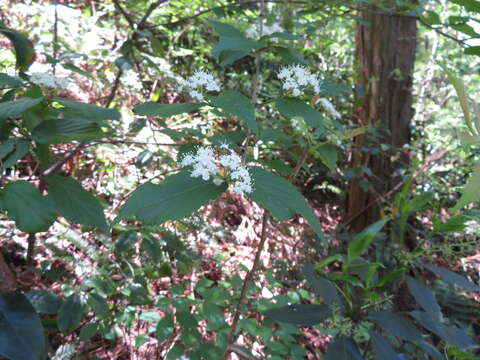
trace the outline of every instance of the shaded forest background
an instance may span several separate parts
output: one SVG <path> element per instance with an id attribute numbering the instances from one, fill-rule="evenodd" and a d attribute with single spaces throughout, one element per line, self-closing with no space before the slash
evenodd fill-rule
<path id="1" fill-rule="evenodd" d="M 151 1 L 0 1 L 0 260 L 0 356 L 10 359 L 131 359 L 476 359 L 479 355 L 479 283 L 480 117 L 476 100 L 479 83 L 479 0 L 398 1 Z M 239 155 L 253 178 L 253 192 L 242 194 L 191 177 L 181 164 L 186 155 L 195 153 L 202 146 Z M 307 90 L 298 97 L 283 85 L 278 73 L 287 66 L 307 69 L 320 80 L 320 92 Z M 196 99 L 178 86 L 200 69 L 218 77 L 221 90 Z M 46 73 L 69 82 L 67 86 L 55 88 L 36 83 L 34 74 Z M 267 33 L 275 23 L 282 30 Z"/>

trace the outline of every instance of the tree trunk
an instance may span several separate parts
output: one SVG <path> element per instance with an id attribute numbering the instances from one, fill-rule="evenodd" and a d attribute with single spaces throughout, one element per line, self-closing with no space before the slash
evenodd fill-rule
<path id="1" fill-rule="evenodd" d="M 385 135 L 382 139 L 382 143 L 388 144 L 395 148 L 400 148 L 410 141 L 410 123 L 413 115 L 412 102 L 412 79 L 415 57 L 417 28 L 415 18 L 398 15 L 387 15 L 371 12 L 364 12 L 360 14 L 365 21 L 358 24 L 356 36 L 356 57 L 359 75 L 358 88 L 364 90 L 363 96 L 357 98 L 357 106 L 354 111 L 354 118 L 358 125 L 377 126 L 384 129 Z M 347 220 L 355 231 L 359 231 L 380 218 L 383 201 L 399 181 L 393 178 L 395 169 L 408 166 L 408 157 L 404 153 L 395 161 L 391 161 L 392 153 L 383 151 L 376 154 L 362 151 L 367 144 L 366 134 L 356 137 L 350 166 L 357 169 L 368 167 L 372 174 L 368 178 L 369 188 L 361 187 L 362 179 L 358 178 L 350 183 L 347 200 Z"/>

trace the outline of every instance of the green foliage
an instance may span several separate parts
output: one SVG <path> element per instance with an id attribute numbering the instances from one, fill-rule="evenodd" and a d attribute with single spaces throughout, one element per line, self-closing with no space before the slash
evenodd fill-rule
<path id="1" fill-rule="evenodd" d="M 282 221 L 292 217 L 297 213 L 302 214 L 308 221 L 319 238 L 323 239 L 323 233 L 320 225 L 313 211 L 303 197 L 293 185 L 283 178 L 270 172 L 258 167 L 252 167 L 251 171 L 255 186 L 253 193 L 250 195 L 251 199 L 261 204 L 270 211 L 273 216 L 279 220 Z"/>
<path id="2" fill-rule="evenodd" d="M 0 294 L 0 355 L 12 360 L 42 360 L 46 359 L 47 349 L 42 325 L 39 317 L 26 297 L 18 291 Z"/>
<path id="3" fill-rule="evenodd" d="M 8 211 L 8 216 L 14 221 L 20 230 L 33 233 L 38 232 L 47 231 L 56 218 L 57 214 L 53 201 L 48 197 L 42 196 L 39 190 L 32 184 L 26 181 L 20 181 L 10 182 L 0 193 L 4 209 Z"/>
<path id="4" fill-rule="evenodd" d="M 160 224 L 167 220 L 178 220 L 190 215 L 194 211 L 204 205 L 209 201 L 215 199 L 225 191 L 225 185 L 216 186 L 211 182 L 206 182 L 201 179 L 191 177 L 188 171 L 184 171 L 166 178 L 161 184 L 146 183 L 136 190 L 123 206 L 116 221 L 134 218 L 147 224 Z"/>
<path id="5" fill-rule="evenodd" d="M 69 178 L 58 176 L 49 176 L 46 180 L 49 186 L 48 194 L 53 201 L 58 212 L 63 216 L 69 220 L 77 223 L 93 227 L 97 227 L 103 231 L 107 231 L 108 227 L 102 207 L 97 199 L 83 188 L 76 180 Z"/>

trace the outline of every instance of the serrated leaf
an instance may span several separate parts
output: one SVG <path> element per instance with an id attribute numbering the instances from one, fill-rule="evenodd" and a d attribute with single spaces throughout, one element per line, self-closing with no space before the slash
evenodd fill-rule
<path id="1" fill-rule="evenodd" d="M 350 243 L 348 247 L 348 258 L 349 262 L 351 262 L 360 256 L 367 248 L 383 227 L 390 219 L 387 217 L 376 222 L 365 229 L 361 233 L 357 234 L 354 238 Z"/>
<path id="2" fill-rule="evenodd" d="M 59 329 L 63 334 L 67 335 L 71 333 L 77 328 L 81 321 L 83 317 L 83 306 L 80 297 L 76 294 L 72 294 L 67 298 L 60 308 L 58 314 L 57 320 L 57 324 Z"/>
<path id="3" fill-rule="evenodd" d="M 116 221 L 123 219 L 129 219 L 134 218 L 147 224 L 160 224 L 167 220 L 178 220 L 190 215 L 199 208 L 220 195 L 226 190 L 226 185 L 216 186 L 210 181 L 205 181 L 200 178 L 193 178 L 188 171 L 183 171 L 177 174 L 169 176 L 165 181 L 157 185 L 149 182 L 143 185 L 133 193 L 123 206 Z"/>
<path id="4" fill-rule="evenodd" d="M 211 100 L 214 106 L 221 109 L 226 113 L 231 116 L 236 116 L 240 119 L 244 121 L 249 128 L 253 131 L 257 131 L 257 125 L 256 121 L 254 108 L 251 103 L 249 99 L 239 92 L 232 90 L 226 90 L 217 97 L 213 97 Z"/>
<path id="5" fill-rule="evenodd" d="M 0 86 L 13 87 L 18 87 L 23 86 L 23 83 L 20 78 L 12 76 L 2 73 L 0 73 Z"/>
<path id="6" fill-rule="evenodd" d="M 371 336 L 371 340 L 375 354 L 375 360 L 384 360 L 388 359 L 395 360 L 400 360 L 400 357 L 394 350 L 384 337 L 372 331 Z"/>
<path id="7" fill-rule="evenodd" d="M 424 267 L 438 275 L 445 281 L 452 284 L 469 291 L 480 292 L 480 286 L 473 283 L 468 280 L 463 276 L 444 268 L 431 265 L 424 264 Z"/>
<path id="8" fill-rule="evenodd" d="M 5 119 L 23 114 L 28 110 L 39 104 L 43 101 L 43 97 L 37 98 L 24 97 L 16 100 L 6 101 L 0 103 L 0 119 Z"/>
<path id="9" fill-rule="evenodd" d="M 32 138 L 37 142 L 43 144 L 55 144 L 76 141 L 87 141 L 113 135 L 111 133 L 102 131 L 100 125 L 94 122 L 88 120 L 70 119 L 56 119 L 54 120 L 47 120 L 42 122 L 37 126 L 35 128 L 32 133 Z"/>
<path id="10" fill-rule="evenodd" d="M 432 315 L 435 320 L 441 321 L 442 317 L 441 309 L 437 301 L 433 292 L 426 286 L 422 283 L 415 279 L 407 275 L 406 280 L 407 286 L 411 294 L 415 299 L 420 306 L 427 312 Z"/>
<path id="11" fill-rule="evenodd" d="M 454 326 L 448 326 L 441 323 L 433 319 L 427 312 L 414 311 L 409 313 L 416 320 L 424 327 L 438 336 L 447 342 L 457 347 L 462 350 L 466 350 L 473 346 L 474 346 L 475 342 L 462 330 Z"/>
<path id="12" fill-rule="evenodd" d="M 467 183 L 467 184 L 463 190 L 461 197 L 455 206 L 450 210 L 454 212 L 471 203 L 474 202 L 480 201 L 480 162 L 476 162 L 474 170 Z"/>
<path id="13" fill-rule="evenodd" d="M 58 311 L 63 302 L 60 296 L 56 295 L 55 293 L 43 290 L 37 290 L 35 291 L 31 291 L 25 295 L 35 309 L 38 313 L 51 314 L 57 314 Z"/>
<path id="14" fill-rule="evenodd" d="M 279 308 L 272 309 L 264 312 L 264 315 L 273 319 L 276 321 L 289 323 L 297 325 L 308 326 L 312 326 L 326 320 L 330 316 L 331 312 L 327 305 L 299 304 L 289 305 Z"/>
<path id="15" fill-rule="evenodd" d="M 380 311 L 378 312 L 374 312 L 369 315 L 369 318 L 378 325 L 391 335 L 398 337 L 403 340 L 415 342 L 422 338 L 422 336 L 418 329 L 407 319 L 395 313 L 387 311 Z"/>
<path id="16" fill-rule="evenodd" d="M 251 167 L 250 172 L 253 182 L 254 191 L 248 196 L 254 201 L 262 205 L 269 210 L 272 215 L 280 221 L 293 217 L 298 213 L 303 215 L 307 220 L 317 235 L 323 240 L 323 234 L 321 226 L 312 209 L 303 197 L 293 185 L 283 178 L 259 167 Z"/>
<path id="17" fill-rule="evenodd" d="M 337 162 L 338 158 L 337 147 L 334 145 L 327 143 L 317 147 L 316 150 L 320 158 L 325 165 L 331 170 L 335 170 L 337 167 Z"/>
<path id="18" fill-rule="evenodd" d="M 3 206 L 7 211 L 10 218 L 15 221 L 16 225 L 21 231 L 34 233 L 47 231 L 56 218 L 57 214 L 53 203 L 49 198 L 42 196 L 39 190 L 33 184 L 22 180 L 8 183 L 3 191 Z"/>
<path id="19" fill-rule="evenodd" d="M 320 129 L 323 131 L 324 129 L 325 122 L 328 121 L 321 113 L 310 106 L 304 102 L 298 99 L 294 98 L 281 98 L 276 100 L 275 105 L 278 111 L 286 118 L 291 119 L 297 117 L 302 117 L 309 126 Z"/>
<path id="20" fill-rule="evenodd" d="M 92 194 L 85 190 L 79 182 L 74 179 L 60 176 L 50 176 L 45 179 L 49 185 L 48 190 L 49 196 L 53 201 L 58 212 L 68 220 L 84 225 L 93 227 L 97 227 L 103 231 L 107 231 L 108 227 L 102 207 L 99 201 Z"/>
<path id="21" fill-rule="evenodd" d="M 167 117 L 190 112 L 196 111 L 206 104 L 204 103 L 196 103 L 174 104 L 161 104 L 153 102 L 147 102 L 137 106 L 132 110 L 136 115 L 145 116 L 154 116 Z"/>
<path id="22" fill-rule="evenodd" d="M 18 291 L 0 294 L 0 355 L 11 360 L 42 360 L 46 359 L 47 351 L 44 332 L 41 321 L 35 310 L 25 296 Z"/>

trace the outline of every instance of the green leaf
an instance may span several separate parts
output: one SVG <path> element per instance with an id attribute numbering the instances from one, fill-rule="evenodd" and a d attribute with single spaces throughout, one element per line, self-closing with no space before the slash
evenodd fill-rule
<path id="1" fill-rule="evenodd" d="M 15 88 L 18 87 L 23 86 L 23 83 L 20 78 L 11 76 L 3 73 L 0 73 L 0 86 L 5 87 L 11 87 Z"/>
<path id="2" fill-rule="evenodd" d="M 269 210 L 272 215 L 280 221 L 293 217 L 298 213 L 302 214 L 308 221 L 319 238 L 323 239 L 323 234 L 321 226 L 312 209 L 303 197 L 294 186 L 282 177 L 269 172 L 259 167 L 253 167 L 249 169 L 254 182 L 253 184 L 254 190 L 249 196 L 252 200 L 257 202 Z"/>
<path id="3" fill-rule="evenodd" d="M 43 97 L 37 98 L 32 98 L 24 97 L 16 100 L 6 101 L 0 103 L 0 119 L 5 119 L 23 114 L 25 112 L 30 109 L 39 104 L 43 101 Z"/>
<path id="4" fill-rule="evenodd" d="M 53 201 L 59 213 L 67 219 L 73 222 L 92 227 L 97 227 L 104 231 L 108 231 L 108 227 L 102 207 L 99 201 L 90 193 L 83 188 L 80 183 L 74 179 L 60 176 L 50 176 L 45 179 L 49 185 L 48 190 L 49 196 Z"/>
<path id="5" fill-rule="evenodd" d="M 213 97 L 211 100 L 214 106 L 221 109 L 226 113 L 231 116 L 236 116 L 240 119 L 243 120 L 252 131 L 257 131 L 257 125 L 256 121 L 254 108 L 251 103 L 249 99 L 239 92 L 232 90 L 226 90 L 217 97 Z"/>
<path id="6" fill-rule="evenodd" d="M 327 79 L 321 82 L 321 84 L 320 91 L 322 95 L 329 96 L 333 96 L 342 94 L 349 93 L 351 92 L 351 88 L 348 86 L 344 84 L 340 83 Z"/>
<path id="7" fill-rule="evenodd" d="M 92 309 L 97 317 L 102 317 L 108 313 L 109 309 L 108 305 L 105 299 L 100 295 L 94 292 L 90 292 L 88 296 L 87 303 Z"/>
<path id="8" fill-rule="evenodd" d="M 297 325 L 308 326 L 312 326 L 326 320 L 330 316 L 331 312 L 327 305 L 297 304 L 296 304 L 294 305 L 290 305 L 279 308 L 269 310 L 264 312 L 264 315 L 273 319 L 276 321 L 289 323 Z"/>
<path id="9" fill-rule="evenodd" d="M 464 7 L 469 11 L 473 12 L 480 13 L 480 1 L 474 0 L 452 0 L 450 1 L 454 3 L 460 5 Z"/>
<path id="10" fill-rule="evenodd" d="M 473 124 L 473 120 L 470 113 L 469 100 L 465 88 L 464 83 L 454 75 L 451 71 L 441 64 L 439 64 L 444 71 L 447 75 L 450 81 L 453 85 L 458 96 L 463 113 L 466 124 L 469 130 L 472 135 L 477 135 Z M 470 48 L 467 48 L 466 52 Z"/>
<path id="11" fill-rule="evenodd" d="M 78 294 L 73 294 L 68 297 L 60 308 L 58 313 L 57 324 L 59 329 L 63 334 L 67 335 L 73 332 L 77 328 L 81 321 L 83 317 L 83 306 L 80 298 Z"/>
<path id="12" fill-rule="evenodd" d="M 364 360 L 360 353 L 356 344 L 352 339 L 344 336 L 337 336 L 329 343 L 327 352 L 322 359 L 327 360 Z"/>
<path id="13" fill-rule="evenodd" d="M 153 102 L 147 102 L 137 106 L 132 110 L 136 115 L 145 116 L 156 116 L 167 117 L 176 115 L 196 111 L 206 104 L 204 103 L 196 103 L 174 104 L 161 104 Z"/>
<path id="14" fill-rule="evenodd" d="M 241 31 L 234 27 L 228 24 L 224 23 L 211 19 L 207 19 L 207 22 L 214 27 L 214 30 L 221 36 L 233 38 L 238 37 L 244 37 L 243 33 Z"/>
<path id="15" fill-rule="evenodd" d="M 418 329 L 407 319 L 395 313 L 387 311 L 380 311 L 378 312 L 374 312 L 369 315 L 369 318 L 378 325 L 391 335 L 398 337 L 403 340 L 415 342 L 422 338 L 422 336 Z"/>
<path id="16" fill-rule="evenodd" d="M 95 80 L 95 78 L 90 74 L 78 67 L 72 63 L 63 63 L 62 66 L 63 67 L 66 69 L 81 75 L 86 77 L 92 80 Z"/>
<path id="17" fill-rule="evenodd" d="M 115 221 L 122 219 L 130 219 L 134 218 L 147 224 L 160 224 L 167 220 L 178 220 L 190 215 L 199 208 L 220 195 L 226 190 L 226 185 L 216 186 L 210 181 L 205 181 L 200 178 L 193 178 L 188 171 L 184 171 L 168 177 L 165 181 L 158 185 L 147 182 L 135 191 L 122 207 L 119 216 Z"/>
<path id="18" fill-rule="evenodd" d="M 4 144 L 8 146 L 10 146 L 6 143 L 11 142 L 13 146 L 13 151 L 6 156 L 4 158 L 0 163 L 0 167 L 8 168 L 15 165 L 17 161 L 23 158 L 30 150 L 30 141 L 23 139 L 10 139 L 0 146 L 0 152 L 2 152 L 2 148 Z M 1 154 L 0 155 L 0 159 L 2 158 Z"/>
<path id="19" fill-rule="evenodd" d="M 0 355 L 11 360 L 46 360 L 47 352 L 45 337 L 41 321 L 35 310 L 25 296 L 18 291 L 0 294 Z"/>
<path id="20" fill-rule="evenodd" d="M 8 183 L 3 191 L 3 206 L 8 212 L 8 216 L 15 221 L 16 225 L 21 231 L 34 233 L 47 231 L 51 224 L 55 221 L 57 214 L 53 203 L 49 198 L 42 196 L 39 190 L 31 183 L 22 180 Z"/>
<path id="21" fill-rule="evenodd" d="M 42 122 L 37 126 L 35 128 L 32 133 L 32 138 L 36 141 L 43 144 L 49 143 L 54 144 L 76 141 L 87 141 L 113 135 L 111 133 L 102 131 L 101 127 L 96 123 L 88 120 L 70 119 L 57 119 L 53 120 L 47 120 Z"/>
<path id="22" fill-rule="evenodd" d="M 138 240 L 138 236 L 136 231 L 130 231 L 122 233 L 115 242 L 115 251 L 120 254 L 122 254 L 132 248 Z"/>
<path id="23" fill-rule="evenodd" d="M 476 292 L 480 292 L 480 286 L 477 285 L 469 281 L 463 276 L 459 275 L 456 273 L 444 268 L 431 265 L 424 264 L 424 267 L 429 270 L 440 276 L 443 280 L 451 284 L 455 285 L 468 291 Z"/>
<path id="24" fill-rule="evenodd" d="M 407 275 L 406 280 L 407 286 L 411 294 L 415 299 L 420 306 L 427 312 L 432 315 L 435 320 L 441 321 L 442 317 L 441 309 L 437 301 L 433 292 L 426 286 L 422 283 L 415 279 Z"/>
<path id="25" fill-rule="evenodd" d="M 416 320 L 424 327 L 446 341 L 446 342 L 455 346 L 462 350 L 466 350 L 474 346 L 475 344 L 474 340 L 470 337 L 462 330 L 454 326 L 448 326 L 441 323 L 431 317 L 429 313 L 417 311 L 414 311 L 409 313 Z"/>
<path id="26" fill-rule="evenodd" d="M 457 204 L 450 210 L 454 212 L 471 203 L 474 202 L 480 201 L 480 162 L 476 162 L 474 170 L 467 183 L 464 189 L 461 197 L 457 203 Z"/>
<path id="27" fill-rule="evenodd" d="M 326 304 L 331 305 L 335 304 L 342 308 L 344 307 L 344 303 L 337 290 L 335 286 L 328 280 L 323 278 L 319 278 L 315 277 L 314 268 L 312 264 L 305 264 L 302 271 L 308 283 L 312 288 L 316 294 L 322 298 Z"/>
<path id="28" fill-rule="evenodd" d="M 25 295 L 38 313 L 51 314 L 57 314 L 58 311 L 63 302 L 60 296 L 56 295 L 55 293 L 43 290 L 38 290 L 34 291 L 31 291 Z"/>
<path id="29" fill-rule="evenodd" d="M 375 354 L 375 360 L 383 360 L 387 359 L 392 360 L 401 360 L 400 356 L 395 352 L 391 346 L 384 337 L 372 331 L 371 336 L 371 340 Z"/>
<path id="30" fill-rule="evenodd" d="M 365 229 L 361 233 L 357 234 L 354 238 L 350 243 L 348 247 L 348 261 L 351 262 L 357 258 L 365 251 L 376 236 L 383 227 L 391 218 L 386 217 L 376 222 Z"/>
<path id="31" fill-rule="evenodd" d="M 338 158 L 337 147 L 331 144 L 327 143 L 317 147 L 316 150 L 322 161 L 330 170 L 335 170 L 337 167 L 337 162 Z"/>
<path id="32" fill-rule="evenodd" d="M 381 287 L 387 284 L 400 276 L 405 272 L 405 268 L 401 268 L 393 271 L 387 274 L 382 277 L 376 282 L 371 286 L 372 288 Z"/>
<path id="33" fill-rule="evenodd" d="M 219 42 L 212 51 L 212 54 L 215 59 L 222 59 L 221 66 L 227 65 L 247 55 L 250 51 L 258 49 L 264 46 L 265 43 L 256 41 L 243 37 L 220 37 Z M 227 53 L 228 61 L 224 58 L 223 54 Z"/>
<path id="34" fill-rule="evenodd" d="M 293 65 L 300 64 L 308 66 L 310 65 L 308 61 L 303 57 L 292 50 L 288 48 L 276 46 L 273 46 L 273 51 L 277 53 L 282 59 L 282 60 L 288 64 Z"/>
<path id="35" fill-rule="evenodd" d="M 174 328 L 174 324 L 172 318 L 168 315 L 158 322 L 156 330 L 156 334 L 157 340 L 159 344 L 161 343 L 170 337 L 173 333 Z"/>
<path id="36" fill-rule="evenodd" d="M 225 321 L 225 316 L 223 312 L 220 307 L 213 303 L 208 301 L 203 304 L 203 311 L 204 315 L 208 321 L 207 330 L 217 331 L 228 326 Z"/>
<path id="37" fill-rule="evenodd" d="M 27 71 L 27 70 L 34 60 L 34 55 L 35 53 L 33 44 L 26 36 L 19 32 L 14 30 L 8 29 L 0 21 L 0 32 L 8 38 L 14 47 L 16 59 L 16 68 L 23 72 Z"/>
<path id="38" fill-rule="evenodd" d="M 322 114 L 307 104 L 300 100 L 295 98 L 279 98 L 275 103 L 277 109 L 285 118 L 291 119 L 297 117 L 302 117 L 308 125 L 314 128 L 317 128 L 323 131 L 326 119 Z"/>
<path id="39" fill-rule="evenodd" d="M 93 337 L 98 331 L 98 324 L 94 323 L 89 323 L 81 327 L 79 336 L 79 340 L 81 341 L 85 341 Z"/>
<path id="40" fill-rule="evenodd" d="M 111 109 L 97 106 L 81 102 L 78 102 L 71 100 L 63 98 L 54 98 L 53 100 L 63 106 L 63 108 L 59 109 L 64 115 L 64 119 L 80 119 L 84 120 L 93 121 L 99 123 L 105 120 L 120 120 L 121 116 L 119 111 L 115 109 Z"/>

